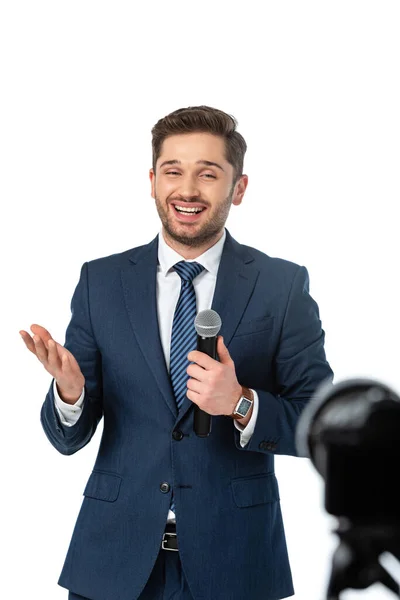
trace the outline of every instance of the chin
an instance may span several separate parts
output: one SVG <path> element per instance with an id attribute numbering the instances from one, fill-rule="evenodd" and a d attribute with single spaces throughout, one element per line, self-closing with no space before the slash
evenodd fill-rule
<path id="1" fill-rule="evenodd" d="M 216 231 L 211 231 L 204 227 L 200 228 L 190 227 L 185 228 L 185 230 L 179 231 L 179 228 L 169 227 L 171 226 L 165 227 L 164 224 L 164 228 L 169 236 L 174 240 L 179 243 L 188 246 L 192 247 L 201 246 L 208 242 L 212 241 L 220 232 L 220 230 Z"/>

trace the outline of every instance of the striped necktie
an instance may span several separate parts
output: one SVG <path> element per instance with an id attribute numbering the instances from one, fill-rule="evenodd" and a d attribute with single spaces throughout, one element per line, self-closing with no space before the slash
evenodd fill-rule
<path id="1" fill-rule="evenodd" d="M 174 265 L 174 268 L 181 278 L 181 289 L 174 315 L 172 328 L 170 354 L 170 374 L 171 382 L 179 412 L 186 395 L 187 387 L 187 383 L 189 376 L 186 371 L 190 363 L 187 357 L 189 352 L 196 349 L 197 345 L 197 334 L 194 325 L 194 321 L 197 313 L 196 308 L 196 297 L 193 283 L 193 279 L 203 271 L 204 267 L 198 263 L 192 262 L 180 261 Z M 171 506 L 171 510 L 175 512 L 174 502 L 172 497 Z"/>

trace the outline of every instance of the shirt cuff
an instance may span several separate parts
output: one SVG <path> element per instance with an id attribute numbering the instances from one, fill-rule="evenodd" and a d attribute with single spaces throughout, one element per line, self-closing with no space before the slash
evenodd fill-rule
<path id="1" fill-rule="evenodd" d="M 258 413 L 259 402 L 258 395 L 255 390 L 252 390 L 254 396 L 253 407 L 253 411 L 250 419 L 248 423 L 245 427 L 237 422 L 237 420 L 234 420 L 234 425 L 241 433 L 240 440 L 240 444 L 243 448 L 249 441 L 254 431 Z"/>
<path id="2" fill-rule="evenodd" d="M 60 397 L 57 388 L 56 381 L 55 378 L 53 383 L 54 397 L 54 401 L 55 407 L 60 418 L 60 420 L 63 425 L 71 427 L 77 422 L 82 412 L 82 408 L 84 400 L 84 396 L 85 388 L 83 388 L 81 395 L 75 404 L 69 404 L 63 401 Z"/>

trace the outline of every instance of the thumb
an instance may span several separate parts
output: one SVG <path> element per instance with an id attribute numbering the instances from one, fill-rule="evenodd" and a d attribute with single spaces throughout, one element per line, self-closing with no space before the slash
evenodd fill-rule
<path id="1" fill-rule="evenodd" d="M 219 358 L 221 363 L 226 364 L 230 363 L 231 362 L 231 358 L 228 350 L 224 343 L 223 337 L 222 336 L 218 336 L 217 345 L 217 350 Z"/>

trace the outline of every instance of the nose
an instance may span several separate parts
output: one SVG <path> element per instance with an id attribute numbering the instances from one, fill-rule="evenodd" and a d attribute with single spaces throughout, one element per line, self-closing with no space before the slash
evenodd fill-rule
<path id="1" fill-rule="evenodd" d="M 194 176 L 189 175 L 183 176 L 183 174 L 179 180 L 178 192 L 181 196 L 188 199 L 193 197 L 198 198 L 200 195 L 197 178 Z"/>

